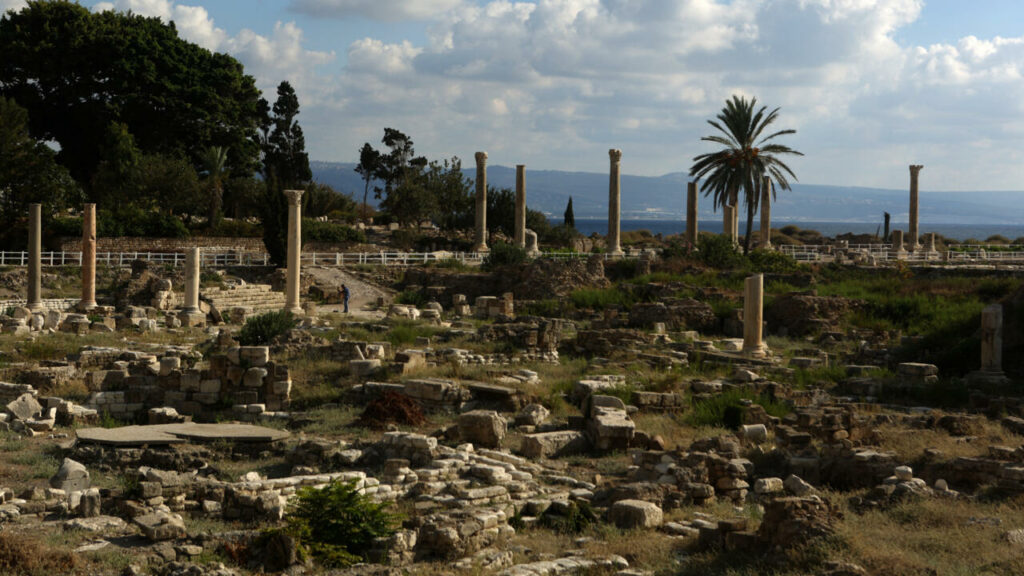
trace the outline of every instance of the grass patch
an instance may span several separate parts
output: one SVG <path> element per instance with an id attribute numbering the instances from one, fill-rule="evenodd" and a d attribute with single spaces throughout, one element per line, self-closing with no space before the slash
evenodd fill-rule
<path id="1" fill-rule="evenodd" d="M 765 395 L 758 395 L 746 390 L 730 390 L 706 399 L 695 399 L 692 406 L 694 410 L 688 415 L 687 422 L 692 425 L 697 426 L 723 427 L 736 430 L 742 423 L 743 416 L 747 404 L 751 403 L 761 405 L 770 416 L 782 417 L 790 412 L 790 407 Z"/>

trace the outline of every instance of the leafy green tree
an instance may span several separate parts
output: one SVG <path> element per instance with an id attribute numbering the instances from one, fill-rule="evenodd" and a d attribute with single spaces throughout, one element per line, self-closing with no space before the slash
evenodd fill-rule
<path id="1" fill-rule="evenodd" d="M 796 178 L 791 169 L 776 156 L 783 154 L 803 155 L 785 145 L 770 142 L 777 137 L 796 133 L 791 128 L 764 135 L 766 131 L 778 118 L 779 107 L 765 114 L 767 107 L 763 106 L 756 110 L 756 97 L 749 100 L 735 94 L 717 116 L 718 121 L 708 120 L 709 124 L 720 132 L 700 139 L 723 146 L 721 150 L 696 156 L 689 175 L 696 178 L 706 178 L 701 187 L 706 196 L 713 195 L 715 209 L 737 196 L 739 190 L 743 190 L 747 211 L 747 228 L 743 252 L 749 252 L 754 213 L 758 208 L 760 200 L 764 176 L 768 175 L 781 189 L 790 190 L 788 177 Z"/>
<path id="2" fill-rule="evenodd" d="M 266 182 L 263 198 L 260 204 L 260 217 L 264 231 L 264 243 L 272 261 L 281 266 L 287 257 L 287 226 L 288 206 L 283 190 L 304 188 L 312 177 L 308 156 L 305 151 L 303 131 L 295 119 L 299 112 L 299 102 L 294 90 L 286 80 L 277 87 L 277 99 L 271 109 L 273 116 L 266 115 L 262 121 L 262 130 L 265 137 L 263 144 L 263 172 Z M 268 106 L 262 102 L 258 108 L 265 113 Z"/>
<path id="3" fill-rule="evenodd" d="M 430 218 L 443 230 L 465 229 L 472 227 L 474 220 L 475 203 L 473 195 L 473 182 L 463 174 L 460 159 L 454 156 L 441 162 L 434 161 L 430 163 L 426 172 L 427 187 L 436 200 L 435 209 Z"/>
<path id="4" fill-rule="evenodd" d="M 12 100 L 0 96 L 0 224 L 7 231 L 14 222 L 26 216 L 29 203 L 43 203 L 43 214 L 51 214 L 70 205 L 75 205 L 81 200 L 80 189 L 65 169 L 56 162 L 54 150 L 30 137 L 28 129 L 28 112 Z"/>
<path id="5" fill-rule="evenodd" d="M 227 160 L 227 149 L 220 146 L 210 146 L 201 153 L 200 161 L 207 191 L 209 196 L 208 205 L 208 223 L 211 228 L 216 227 L 222 215 L 223 191 L 223 182 Z"/>
<path id="6" fill-rule="evenodd" d="M 225 181 L 223 204 L 225 214 L 235 219 L 256 216 L 260 214 L 259 206 L 265 190 L 265 181 L 251 175 L 242 177 L 231 177 Z"/>
<path id="7" fill-rule="evenodd" d="M 170 215 L 182 215 L 189 218 L 203 214 L 206 209 L 202 187 L 197 174 L 191 163 L 183 157 L 155 154 L 142 155 L 133 180 L 136 186 L 137 196 L 136 203 L 144 207 Z"/>
<path id="8" fill-rule="evenodd" d="M 273 116 L 269 118 L 270 130 L 263 151 L 264 175 L 272 174 L 283 189 L 297 189 L 302 187 L 312 179 L 308 156 L 305 150 L 303 131 L 296 120 L 299 110 L 299 102 L 295 91 L 287 81 L 282 81 L 277 88 L 277 99 L 272 108 Z"/>
<path id="9" fill-rule="evenodd" d="M 349 218 L 353 217 L 356 211 L 355 202 L 350 195 L 339 193 L 330 186 L 322 183 L 311 183 L 306 186 L 302 199 L 302 217 L 315 218 L 332 215 L 342 215 Z"/>
<path id="10" fill-rule="evenodd" d="M 575 221 L 573 208 L 572 197 L 570 196 L 568 200 L 567 206 L 564 213 L 563 225 L 569 228 L 575 228 Z"/>
<path id="11" fill-rule="evenodd" d="M 229 55 L 214 53 L 179 38 L 174 25 L 130 13 L 108 11 L 93 13 L 76 3 L 64 1 L 32 1 L 20 11 L 6 13 L 0 20 L 0 94 L 15 99 L 30 112 L 29 133 L 40 141 L 56 141 L 61 147 L 56 157 L 79 183 L 91 184 L 102 155 L 109 125 L 123 123 L 142 153 L 182 157 L 197 165 L 202 151 L 211 146 L 229 147 L 228 167 L 234 174 L 250 174 L 257 158 L 256 124 L 259 93 L 251 76 L 245 75 L 241 64 Z"/>
<path id="12" fill-rule="evenodd" d="M 364 194 L 361 209 L 361 217 L 364 221 L 368 221 L 368 194 L 371 183 L 378 178 L 381 170 L 381 153 L 368 143 L 364 143 L 363 147 L 360 150 L 360 161 L 354 170 L 361 175 L 365 183 L 364 190 Z"/>
<path id="13" fill-rule="evenodd" d="M 106 128 L 100 151 L 100 161 L 92 178 L 91 185 L 91 199 L 102 206 L 112 206 L 138 202 L 137 194 L 139 167 L 142 155 L 136 144 L 134 137 L 130 132 L 127 125 L 121 122 L 112 122 Z"/>

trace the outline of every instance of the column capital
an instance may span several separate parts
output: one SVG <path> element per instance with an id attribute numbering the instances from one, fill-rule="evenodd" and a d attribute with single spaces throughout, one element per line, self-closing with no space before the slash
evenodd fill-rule
<path id="1" fill-rule="evenodd" d="M 301 198 L 304 192 L 303 190 L 284 190 L 283 192 L 287 199 L 289 204 L 296 206 L 300 205 Z"/>
<path id="2" fill-rule="evenodd" d="M 488 158 L 487 152 L 483 151 L 479 151 L 475 153 L 475 160 L 478 165 L 485 165 Z"/>
<path id="3" fill-rule="evenodd" d="M 524 164 L 517 164 L 516 166 L 517 170 L 524 169 L 526 168 L 526 165 Z"/>
<path id="4" fill-rule="evenodd" d="M 609 155 L 611 162 L 616 163 L 620 162 L 622 157 L 622 151 L 619 149 L 609 149 Z"/>
<path id="5" fill-rule="evenodd" d="M 910 165 L 909 168 L 911 175 L 915 175 L 916 176 L 921 170 L 925 166 L 921 165 Z"/>

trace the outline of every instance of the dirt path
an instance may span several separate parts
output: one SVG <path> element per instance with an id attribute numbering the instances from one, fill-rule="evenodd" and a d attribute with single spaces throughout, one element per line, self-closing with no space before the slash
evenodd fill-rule
<path id="1" fill-rule="evenodd" d="M 377 299 L 382 296 L 389 303 L 394 297 L 393 291 L 375 284 L 368 282 L 356 275 L 339 268 L 318 266 L 303 266 L 302 272 L 313 276 L 318 284 L 330 285 L 340 287 L 343 283 L 349 288 L 350 294 L 349 309 L 352 316 L 359 318 L 380 318 L 384 317 L 384 311 L 376 310 Z M 328 312 L 341 312 L 344 307 L 340 304 L 320 305 L 321 310 Z"/>

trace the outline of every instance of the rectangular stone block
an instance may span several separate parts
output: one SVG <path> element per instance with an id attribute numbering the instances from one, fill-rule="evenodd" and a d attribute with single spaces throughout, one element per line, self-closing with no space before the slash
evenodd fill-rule
<path id="1" fill-rule="evenodd" d="M 220 393 L 222 386 L 220 381 L 215 379 L 201 380 L 198 389 L 201 394 L 213 394 L 215 395 Z"/>

